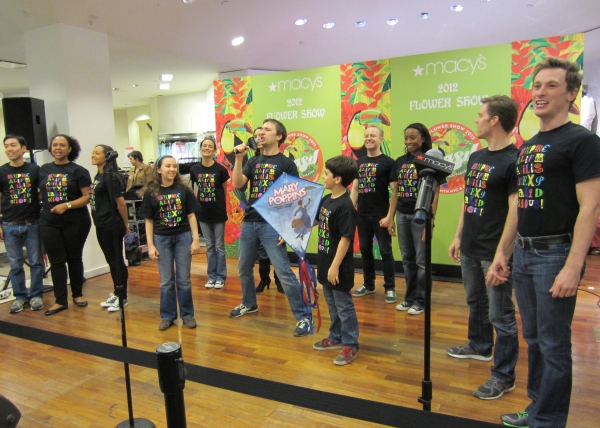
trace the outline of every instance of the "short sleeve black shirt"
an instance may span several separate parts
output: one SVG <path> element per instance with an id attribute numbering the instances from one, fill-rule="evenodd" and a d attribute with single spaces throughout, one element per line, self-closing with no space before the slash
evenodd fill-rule
<path id="1" fill-rule="evenodd" d="M 409 153 L 398 158 L 395 162 L 393 175 L 398 184 L 398 200 L 396 209 L 399 213 L 406 214 L 414 214 L 419 184 L 419 179 L 417 171 L 414 164 L 414 156 Z"/>
<path id="2" fill-rule="evenodd" d="M 113 212 L 117 221 L 122 221 L 115 200 L 117 198 L 123 196 L 123 188 L 122 183 L 119 177 L 115 175 L 112 176 L 112 190 L 109 194 L 109 178 L 107 175 L 97 174 L 93 182 L 90 187 L 90 204 L 92 217 L 96 227 L 105 227 L 112 226 L 113 222 Z M 109 198 L 112 193 L 113 199 Z"/>
<path id="3" fill-rule="evenodd" d="M 200 209 L 197 215 L 200 222 L 209 223 L 222 223 L 227 221 L 226 202 L 226 196 L 222 185 L 229 180 L 229 174 L 226 168 L 216 162 L 212 166 L 208 167 L 203 166 L 201 162 L 192 166 L 190 173 L 190 180 L 197 185 L 197 197 L 200 204 Z"/>
<path id="4" fill-rule="evenodd" d="M 393 175 L 394 165 L 394 160 L 385 154 L 381 154 L 374 157 L 363 156 L 357 162 L 359 170 L 358 187 L 358 214 L 362 216 L 377 217 L 385 217 L 389 210 L 389 193 L 388 189 L 389 183 L 396 179 Z"/>
<path id="5" fill-rule="evenodd" d="M 190 189 L 183 185 L 177 184 L 167 187 L 161 187 L 159 196 L 153 196 L 150 191 L 147 191 L 143 199 L 141 210 L 143 218 L 153 220 L 154 230 L 154 234 L 170 236 L 190 231 L 190 224 L 187 216 L 197 211 L 199 207 L 199 203 Z"/>
<path id="6" fill-rule="evenodd" d="M 13 167 L 8 163 L 0 167 L 0 191 L 2 194 L 2 213 L 4 222 L 11 222 L 17 220 L 31 220 L 40 218 L 40 206 L 38 198 L 38 190 L 37 186 L 39 179 L 39 174 L 40 166 L 25 162 L 21 167 Z"/>

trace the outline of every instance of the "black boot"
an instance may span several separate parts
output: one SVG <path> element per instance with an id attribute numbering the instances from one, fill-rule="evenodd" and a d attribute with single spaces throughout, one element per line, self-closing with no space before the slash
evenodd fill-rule
<path id="1" fill-rule="evenodd" d="M 269 290 L 271 281 L 270 276 L 270 262 L 268 258 L 263 260 L 259 260 L 259 270 L 260 282 L 256 288 L 256 293 L 263 292 L 265 287 Z"/>
<path id="2" fill-rule="evenodd" d="M 285 292 L 278 277 L 276 273 L 274 271 L 274 277 L 277 288 L 277 291 L 280 293 L 285 294 Z"/>

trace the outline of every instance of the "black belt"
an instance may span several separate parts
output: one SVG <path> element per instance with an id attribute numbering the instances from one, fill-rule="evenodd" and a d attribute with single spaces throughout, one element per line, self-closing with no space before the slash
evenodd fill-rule
<path id="1" fill-rule="evenodd" d="M 563 235 L 559 235 L 540 237 L 525 238 L 521 237 L 517 237 L 516 241 L 518 246 L 524 249 L 548 249 L 550 245 L 569 243 L 572 241 L 571 234 L 565 234 Z"/>
<path id="2" fill-rule="evenodd" d="M 32 224 L 38 220 L 36 219 L 26 219 L 22 220 L 15 220 L 7 222 L 3 222 L 6 223 L 8 225 L 21 225 Z"/>

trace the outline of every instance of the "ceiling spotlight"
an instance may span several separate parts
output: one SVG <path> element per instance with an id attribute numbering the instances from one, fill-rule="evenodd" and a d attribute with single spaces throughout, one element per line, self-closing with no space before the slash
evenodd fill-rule
<path id="1" fill-rule="evenodd" d="M 307 21 L 307 19 L 301 18 L 302 19 L 298 19 L 295 21 L 295 25 L 299 26 L 304 25 Z"/>
<path id="2" fill-rule="evenodd" d="M 183 0 L 183 2 L 187 4 L 192 3 L 193 3 L 197 0 Z"/>
<path id="3" fill-rule="evenodd" d="M 482 2 L 489 2 L 492 0 L 479 0 Z"/>
<path id="4" fill-rule="evenodd" d="M 134 87 L 138 87 L 141 85 L 137 84 L 133 84 L 130 86 Z"/>
<path id="5" fill-rule="evenodd" d="M 356 22 L 355 23 L 355 27 L 359 27 L 358 28 L 366 26 L 366 21 L 358 21 Z"/>
<path id="6" fill-rule="evenodd" d="M 173 77 L 173 74 L 162 74 L 161 77 L 161 81 L 166 82 L 172 81 Z"/>
<path id="7" fill-rule="evenodd" d="M 427 12 L 423 13 L 420 13 L 419 16 L 420 19 L 426 19 L 430 18 L 430 13 L 426 13 Z"/>
<path id="8" fill-rule="evenodd" d="M 237 46 L 243 43 L 244 41 L 244 37 L 242 36 L 241 36 L 234 38 L 231 42 L 233 46 Z"/>
<path id="9" fill-rule="evenodd" d="M 450 6 L 450 8 L 451 11 L 459 12 L 463 10 L 464 9 L 462 5 L 454 5 Z"/>
<path id="10" fill-rule="evenodd" d="M 170 84 L 168 83 L 163 83 L 159 84 L 159 89 L 164 90 L 168 90 L 170 88 Z"/>
<path id="11" fill-rule="evenodd" d="M 398 19 L 394 18 L 390 19 L 389 18 L 386 22 L 388 25 L 393 26 L 397 24 L 399 22 Z"/>
<path id="12" fill-rule="evenodd" d="M 118 87 L 113 87 L 112 90 L 115 91 L 119 91 L 122 89 Z"/>
<path id="13" fill-rule="evenodd" d="M 334 27 L 335 25 L 335 23 L 331 22 L 327 22 L 323 24 L 323 28 L 328 29 L 330 29 Z"/>

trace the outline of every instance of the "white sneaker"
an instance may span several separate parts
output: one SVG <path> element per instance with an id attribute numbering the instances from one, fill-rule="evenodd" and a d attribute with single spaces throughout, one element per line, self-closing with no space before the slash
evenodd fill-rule
<path id="1" fill-rule="evenodd" d="M 214 288 L 216 289 L 220 289 L 224 287 L 225 283 L 222 281 L 216 281 L 214 284 Z"/>
<path id="2" fill-rule="evenodd" d="M 205 284 L 205 288 L 214 288 L 215 286 L 215 282 L 216 281 L 210 280 Z"/>
<path id="3" fill-rule="evenodd" d="M 100 306 L 106 308 L 108 308 L 111 307 L 116 301 L 118 305 L 118 296 L 113 293 L 110 293 L 108 299 L 104 302 L 100 303 Z"/>
<path id="4" fill-rule="evenodd" d="M 118 299 L 109 307 L 108 308 L 108 312 L 116 312 L 120 310 L 119 306 L 119 302 Z M 124 301 L 123 299 L 123 307 L 127 306 L 128 304 L 128 302 L 126 298 Z"/>

